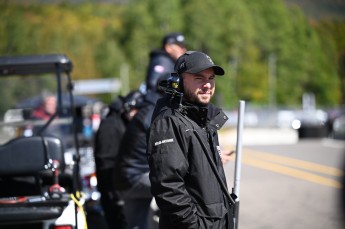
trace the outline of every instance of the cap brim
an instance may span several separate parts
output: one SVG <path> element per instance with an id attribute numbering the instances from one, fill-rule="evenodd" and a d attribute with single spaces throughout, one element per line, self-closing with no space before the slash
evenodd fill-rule
<path id="1" fill-rule="evenodd" d="M 175 44 L 182 47 L 186 47 L 186 46 L 185 42 L 182 42 L 174 41 L 172 42 L 168 42 L 164 43 L 164 45 Z"/>
<path id="2" fill-rule="evenodd" d="M 219 66 L 217 66 L 217 65 L 213 67 L 215 74 L 216 75 L 224 75 L 225 73 L 224 69 Z"/>
<path id="3" fill-rule="evenodd" d="M 196 67 L 188 70 L 185 72 L 195 74 L 205 70 L 209 68 L 213 68 L 214 70 L 215 75 L 223 75 L 225 74 L 224 69 L 217 65 L 208 65 L 210 66 Z"/>

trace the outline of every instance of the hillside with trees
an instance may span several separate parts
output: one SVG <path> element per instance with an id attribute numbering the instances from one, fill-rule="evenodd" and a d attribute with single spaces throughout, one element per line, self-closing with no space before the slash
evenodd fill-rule
<path id="1" fill-rule="evenodd" d="M 217 90 L 216 103 L 227 108 L 235 107 L 238 99 L 243 99 L 255 105 L 265 106 L 270 105 L 300 107 L 303 93 L 310 92 L 315 94 L 319 106 L 332 106 L 344 103 L 344 42 L 344 23 L 330 20 L 312 24 L 298 7 L 287 7 L 283 0 L 258 1 L 248 0 L 239 1 L 207 0 L 202 1 L 194 0 L 185 1 L 133 0 L 122 3 L 99 3 L 92 1 L 85 3 L 69 3 L 65 1 L 53 4 L 27 3 L 0 0 L 0 55 L 16 55 L 58 53 L 63 53 L 70 57 L 74 64 L 73 79 L 80 79 L 120 77 L 124 67 L 128 66 L 129 72 L 130 89 L 136 89 L 144 79 L 150 50 L 160 46 L 161 37 L 167 32 L 180 31 L 184 33 L 188 41 L 188 48 L 192 50 L 200 50 L 209 54 L 217 64 L 224 66 L 227 75 L 217 80 Z M 16 96 L 17 90 L 4 85 L 0 85 L 1 104 Z"/>
<path id="2" fill-rule="evenodd" d="M 341 0 L 284 0 L 288 6 L 296 6 L 300 7 L 307 17 L 313 20 L 326 20 L 330 19 L 338 21 L 345 21 L 345 1 Z"/>

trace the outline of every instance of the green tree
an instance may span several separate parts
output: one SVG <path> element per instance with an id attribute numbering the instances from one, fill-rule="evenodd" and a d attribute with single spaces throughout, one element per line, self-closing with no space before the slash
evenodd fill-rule
<path id="1" fill-rule="evenodd" d="M 314 23 L 313 26 L 320 35 L 321 39 L 321 43 L 324 51 L 330 61 L 334 63 L 330 66 L 323 66 L 326 67 L 330 67 L 334 65 L 334 64 L 338 66 L 337 69 L 331 69 L 336 70 L 338 74 L 339 80 L 334 80 L 333 83 L 338 83 L 340 89 L 339 93 L 341 93 L 341 100 L 340 98 L 341 103 L 345 103 L 345 39 L 344 41 L 345 33 L 345 22 L 339 21 L 326 20 L 322 20 L 322 21 Z M 333 96 L 333 92 L 328 92 L 329 96 Z M 332 49 L 329 48 L 330 44 L 333 44 Z"/>
<path id="2" fill-rule="evenodd" d="M 131 67 L 130 71 L 132 87 L 136 87 L 145 80 L 146 73 L 149 60 L 149 52 L 153 49 L 161 47 L 161 39 L 165 33 L 173 31 L 181 31 L 181 26 L 182 22 L 179 10 L 180 8 L 180 1 L 172 1 L 164 2 L 156 0 L 150 0 L 146 1 L 132 1 L 127 6 L 123 13 L 124 22 L 124 31 L 121 38 L 121 42 L 123 45 L 125 53 Z"/>
<path id="3" fill-rule="evenodd" d="M 182 1 L 134 0 L 123 3 L 99 3 L 92 1 L 74 4 L 67 2 L 60 4 L 22 4 L 4 0 L 0 0 L 0 55 L 16 55 L 54 53 L 63 53 L 70 57 L 74 64 L 73 79 L 120 77 L 122 65 L 129 65 L 129 80 L 131 89 L 137 88 L 145 79 L 150 50 L 161 46 L 161 38 L 166 32 L 181 31 L 186 35 L 189 49 L 203 51 L 209 54 L 215 62 L 225 68 L 227 74 L 217 80 L 217 94 L 215 102 L 224 107 L 229 108 L 236 106 L 237 100 L 241 98 L 258 105 L 268 105 L 274 95 L 277 105 L 300 106 L 303 93 L 312 91 L 316 96 L 319 105 L 334 105 L 344 101 L 345 64 L 344 57 L 344 23 L 328 21 L 310 23 L 298 8 L 287 8 L 282 0 L 255 1 L 249 0 L 242 1 L 204 0 L 201 5 L 197 0 Z M 273 68 L 277 86 L 270 84 L 268 75 Z M 0 85 L 0 95 L 9 95 L 11 88 Z M 277 61 L 269 66 L 269 57 L 275 57 Z"/>

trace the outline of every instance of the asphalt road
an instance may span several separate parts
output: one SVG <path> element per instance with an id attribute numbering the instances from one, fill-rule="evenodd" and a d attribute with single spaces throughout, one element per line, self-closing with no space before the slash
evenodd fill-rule
<path id="1" fill-rule="evenodd" d="M 345 213 L 341 206 L 341 194 L 343 190 L 341 180 L 344 176 L 343 165 L 345 165 L 345 141 L 337 141 L 329 139 L 316 139 L 298 140 L 297 132 L 287 129 L 244 129 L 243 142 L 240 187 L 240 199 L 239 229 L 345 229 Z M 234 150 L 236 145 L 236 130 L 228 130 L 220 133 L 220 141 L 223 149 Z M 233 187 L 234 179 L 235 155 L 232 160 L 224 166 L 227 177 L 229 189 Z M 93 217 L 90 213 L 89 218 L 89 228 L 102 228 L 102 217 Z M 158 228 L 156 223 L 152 223 L 150 229 Z"/>
<path id="2" fill-rule="evenodd" d="M 337 141 L 329 139 L 316 139 L 298 140 L 295 132 L 280 130 L 264 130 L 260 131 L 246 130 L 243 136 L 243 142 L 240 186 L 240 206 L 239 229 L 324 229 L 340 229 L 345 228 L 344 219 L 345 212 L 341 209 L 341 202 L 340 195 L 343 190 L 341 180 L 344 175 L 343 168 L 345 164 L 345 141 Z M 220 134 L 224 149 L 235 149 L 236 136 L 229 132 Z M 233 187 L 235 161 L 230 161 L 225 167 L 229 188 Z"/>

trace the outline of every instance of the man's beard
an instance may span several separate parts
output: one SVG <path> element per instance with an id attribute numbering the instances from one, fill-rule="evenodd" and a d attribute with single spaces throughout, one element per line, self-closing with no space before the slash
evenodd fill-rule
<path id="1" fill-rule="evenodd" d="M 210 100 L 207 102 L 205 102 L 201 101 L 199 97 L 193 92 L 186 90 L 184 90 L 184 96 L 187 101 L 193 104 L 201 106 L 204 106 L 209 104 Z"/>

